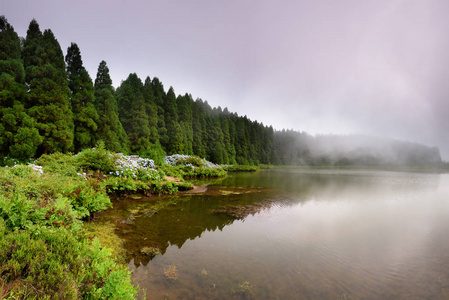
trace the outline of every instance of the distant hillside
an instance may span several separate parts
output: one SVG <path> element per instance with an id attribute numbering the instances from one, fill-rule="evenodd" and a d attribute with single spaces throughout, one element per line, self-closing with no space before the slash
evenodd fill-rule
<path id="1" fill-rule="evenodd" d="M 312 136 L 304 132 L 288 131 L 283 130 L 275 132 L 275 140 L 282 164 L 291 165 L 338 165 L 342 166 L 347 165 L 433 165 L 442 163 L 439 149 L 435 147 L 430 147 L 420 144 L 392 139 L 361 135 L 322 135 Z"/>

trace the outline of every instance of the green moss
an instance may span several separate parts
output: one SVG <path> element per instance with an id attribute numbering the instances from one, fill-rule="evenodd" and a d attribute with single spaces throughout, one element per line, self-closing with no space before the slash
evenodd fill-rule
<path id="1" fill-rule="evenodd" d="M 127 252 L 123 245 L 123 240 L 117 235 L 115 233 L 116 226 L 112 223 L 108 222 L 104 223 L 85 222 L 84 225 L 84 233 L 87 238 L 91 240 L 97 238 L 102 246 L 107 248 L 111 250 L 111 256 L 117 263 L 124 264 L 126 263 L 126 256 Z"/>

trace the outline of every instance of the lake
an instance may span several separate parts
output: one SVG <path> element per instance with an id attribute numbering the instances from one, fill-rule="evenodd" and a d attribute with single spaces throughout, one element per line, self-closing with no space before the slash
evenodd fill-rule
<path id="1" fill-rule="evenodd" d="M 209 182 L 204 193 L 122 200 L 100 216 L 99 222 L 113 222 L 117 227 L 116 233 L 124 239 L 129 254 L 127 261 L 135 283 L 146 290 L 147 299 L 449 299 L 449 174 L 431 174 L 384 171 L 344 170 L 273 169 L 249 173 L 231 173 L 225 178 Z M 157 248 L 161 253 L 154 256 L 144 252 L 151 247 Z"/>

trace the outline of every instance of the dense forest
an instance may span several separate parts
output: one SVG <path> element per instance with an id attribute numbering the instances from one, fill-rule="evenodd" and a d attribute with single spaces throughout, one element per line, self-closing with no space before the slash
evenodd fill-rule
<path id="1" fill-rule="evenodd" d="M 157 77 L 146 77 L 143 81 L 133 72 L 116 90 L 113 86 L 106 61 L 101 61 L 94 81 L 84 67 L 79 47 L 74 42 L 70 45 L 65 56 L 56 38 L 50 29 L 41 31 L 35 19 L 31 21 L 25 38 L 20 38 L 3 15 L 0 20 L 0 156 L 25 160 L 56 152 L 78 152 L 83 149 L 93 147 L 101 140 L 108 150 L 150 158 L 174 153 L 195 155 L 219 164 L 327 165 L 431 164 L 441 163 L 439 149 L 408 142 L 358 136 L 313 136 L 306 133 L 289 130 L 276 131 L 271 127 L 230 112 L 225 108 L 212 108 L 207 101 L 192 98 L 191 94 L 177 95 L 173 87 L 166 89 Z"/>

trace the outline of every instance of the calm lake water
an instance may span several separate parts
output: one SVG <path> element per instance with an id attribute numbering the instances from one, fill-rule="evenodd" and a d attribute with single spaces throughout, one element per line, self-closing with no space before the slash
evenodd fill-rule
<path id="1" fill-rule="evenodd" d="M 128 265 L 136 284 L 145 289 L 148 299 L 449 299 L 449 174 L 436 174 L 351 170 L 321 170 L 277 169 L 247 173 L 232 173 L 226 178 L 213 182 L 204 194 L 186 194 L 174 197 L 130 199 L 123 200 L 101 216 L 101 222 L 108 221 L 114 223 L 129 252 Z M 157 247 L 162 253 L 153 258 L 140 252 L 145 247 Z"/>

